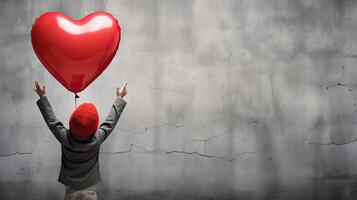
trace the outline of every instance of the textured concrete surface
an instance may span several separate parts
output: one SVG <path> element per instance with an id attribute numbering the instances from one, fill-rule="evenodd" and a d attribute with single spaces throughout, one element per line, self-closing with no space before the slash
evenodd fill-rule
<path id="1" fill-rule="evenodd" d="M 57 182 L 60 165 L 60 147 L 47 128 L 35 104 L 37 97 L 31 89 L 31 85 L 37 78 L 47 86 L 48 94 L 58 117 L 67 125 L 69 116 L 74 107 L 74 95 L 67 91 L 41 66 L 32 49 L 30 41 L 30 28 L 37 15 L 49 11 L 60 11 L 76 19 L 96 10 L 107 10 L 120 20 L 123 35 L 121 45 L 117 55 L 109 67 L 93 84 L 80 94 L 80 102 L 88 101 L 97 104 L 101 119 L 105 117 L 115 97 L 115 87 L 128 81 L 129 87 L 128 103 L 117 128 L 101 148 L 100 163 L 103 180 L 99 186 L 99 198 L 104 199 L 333 199 L 352 199 L 357 193 L 356 129 L 357 75 L 356 63 L 357 55 L 357 9 L 355 0 L 239 0 L 234 1 L 176 0 L 76 1 L 0 0 L 0 11 L 0 199 L 62 199 L 64 191 L 63 185 Z"/>

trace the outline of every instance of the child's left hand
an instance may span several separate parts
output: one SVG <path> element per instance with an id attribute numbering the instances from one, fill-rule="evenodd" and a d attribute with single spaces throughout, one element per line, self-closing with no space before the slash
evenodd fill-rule
<path id="1" fill-rule="evenodd" d="M 35 81 L 35 85 L 33 86 L 33 90 L 41 97 L 46 96 L 45 86 L 41 87 L 40 83 L 37 81 Z"/>

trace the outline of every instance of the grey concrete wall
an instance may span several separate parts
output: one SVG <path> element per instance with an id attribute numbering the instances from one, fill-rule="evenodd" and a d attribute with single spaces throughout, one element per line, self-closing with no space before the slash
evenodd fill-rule
<path id="1" fill-rule="evenodd" d="M 1 0 L 0 8 L 0 199 L 62 199 L 65 187 L 57 182 L 60 165 L 60 146 L 49 132 L 35 103 L 38 97 L 31 89 L 31 84 L 37 79 L 46 85 L 49 98 L 59 119 L 67 125 L 69 116 L 74 107 L 73 95 L 62 87 L 41 65 L 33 52 L 30 40 L 31 26 L 36 16 L 48 11 L 59 11 L 78 19 L 91 12 L 101 10 L 109 11 L 119 19 L 122 29 L 122 41 L 117 55 L 105 72 L 84 91 L 80 95 L 80 102 L 88 101 L 97 105 L 101 120 L 105 117 L 115 97 L 115 88 L 128 80 L 129 86 L 128 103 L 116 130 L 101 148 L 100 165 L 103 180 L 98 188 L 100 199 L 352 199 L 357 193 L 356 129 L 357 75 L 356 63 L 357 55 L 357 9 L 355 1 L 341 0 L 258 0 L 217 1 L 209 0 L 141 0 L 75 1 Z"/>

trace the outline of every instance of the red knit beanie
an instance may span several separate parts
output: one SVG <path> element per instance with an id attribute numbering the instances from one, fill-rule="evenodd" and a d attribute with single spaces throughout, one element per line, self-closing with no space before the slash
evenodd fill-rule
<path id="1" fill-rule="evenodd" d="M 92 136 L 95 132 L 97 129 L 99 121 L 99 118 L 98 113 L 96 108 L 93 104 L 89 103 L 83 103 L 74 110 L 71 116 L 69 121 L 70 133 L 78 137 L 83 138 L 88 138 Z"/>

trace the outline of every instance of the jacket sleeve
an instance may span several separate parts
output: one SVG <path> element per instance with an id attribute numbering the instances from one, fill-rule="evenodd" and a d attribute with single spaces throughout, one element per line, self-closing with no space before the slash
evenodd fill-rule
<path id="1" fill-rule="evenodd" d="M 121 98 L 117 97 L 117 98 L 111 108 L 108 115 L 105 120 L 99 127 L 96 132 L 94 136 L 97 140 L 98 144 L 100 144 L 105 141 L 105 140 L 111 133 L 114 129 L 127 103 L 126 102 L 126 101 Z"/>
<path id="2" fill-rule="evenodd" d="M 64 126 L 56 117 L 52 108 L 49 101 L 46 96 L 42 97 L 37 101 L 37 104 L 46 123 L 49 128 L 56 138 L 61 144 L 67 139 L 68 133 L 67 129 Z"/>

